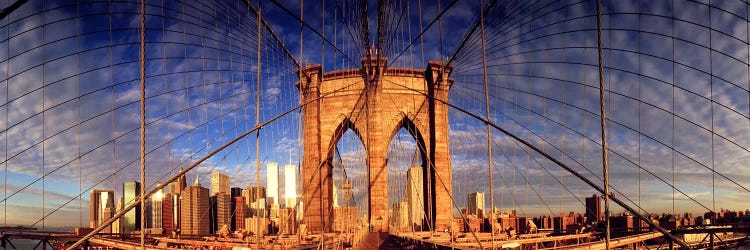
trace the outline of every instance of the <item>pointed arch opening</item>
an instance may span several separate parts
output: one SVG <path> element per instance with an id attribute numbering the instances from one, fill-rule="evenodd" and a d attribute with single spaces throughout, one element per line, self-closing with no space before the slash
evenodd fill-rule
<path id="1" fill-rule="evenodd" d="M 427 176 L 429 164 L 424 139 L 416 124 L 405 114 L 390 133 L 387 155 L 388 189 L 389 222 L 390 226 L 399 230 L 418 231 L 426 231 L 432 228 L 431 212 L 429 208 L 434 207 L 434 199 L 427 199 L 434 191 L 434 185 L 428 185 Z"/>
<path id="2" fill-rule="evenodd" d="M 366 217 L 369 212 L 368 200 L 369 187 L 368 182 L 367 153 L 363 137 L 360 131 L 350 119 L 344 118 L 340 124 L 336 128 L 329 145 L 331 145 L 326 156 L 327 167 L 331 170 L 331 181 L 329 185 L 332 192 L 332 204 L 330 213 L 334 216 L 334 225 L 330 228 L 335 232 L 345 232 L 353 230 L 359 218 Z"/>

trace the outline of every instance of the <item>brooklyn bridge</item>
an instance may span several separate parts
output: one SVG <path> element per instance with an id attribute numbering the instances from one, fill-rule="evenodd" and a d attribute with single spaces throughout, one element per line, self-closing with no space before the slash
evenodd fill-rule
<path id="1" fill-rule="evenodd" d="M 746 1 L 688 0 L 473 0 L 318 0 L 0 0 L 0 211 L 0 249 L 609 249 L 743 249 L 750 240 L 750 4 Z"/>

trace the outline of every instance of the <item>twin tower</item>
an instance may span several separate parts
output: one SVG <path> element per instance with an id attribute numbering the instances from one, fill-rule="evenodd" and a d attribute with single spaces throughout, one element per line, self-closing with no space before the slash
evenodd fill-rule
<path id="1" fill-rule="evenodd" d="M 439 62 L 429 62 L 427 69 L 399 68 L 386 68 L 387 61 L 385 57 L 370 57 L 362 59 L 363 68 L 324 72 L 319 64 L 304 68 L 297 87 L 302 95 L 304 132 L 304 157 L 302 163 L 302 181 L 304 209 L 304 221 L 310 233 L 329 232 L 333 230 L 333 176 L 332 161 L 336 143 L 348 129 L 353 130 L 362 142 L 365 148 L 369 182 L 368 192 L 369 222 L 375 231 L 387 231 L 389 222 L 387 184 L 388 147 L 395 134 L 404 127 L 415 139 L 423 160 L 424 191 L 425 225 L 434 225 L 434 230 L 440 231 L 449 228 L 452 218 L 451 186 L 452 175 L 449 145 L 448 107 L 443 101 L 447 102 L 452 80 L 448 78 L 451 68 Z"/>

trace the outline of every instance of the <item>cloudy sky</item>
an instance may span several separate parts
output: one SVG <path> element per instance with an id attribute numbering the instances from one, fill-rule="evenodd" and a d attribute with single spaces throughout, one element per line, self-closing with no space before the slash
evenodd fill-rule
<path id="1" fill-rule="evenodd" d="M 722 209 L 745 210 L 750 177 L 743 171 L 750 167 L 750 101 L 748 69 L 748 5 L 726 1 L 709 6 L 701 1 L 677 0 L 654 3 L 650 1 L 604 1 L 602 12 L 604 79 L 611 184 L 618 197 L 649 212 L 702 212 Z M 139 8 L 135 2 L 70 3 L 66 1 L 31 0 L 2 20 L 0 51 L 0 164 L 3 181 L 2 223 L 42 226 L 87 225 L 89 189 L 121 189 L 122 181 L 139 180 Z M 281 43 L 262 29 L 259 66 L 256 17 L 241 1 L 163 1 L 147 1 L 146 64 L 147 188 L 255 126 L 257 118 L 262 123 L 299 105 L 296 66 L 290 55 L 303 64 L 322 64 L 327 71 L 357 67 L 363 44 L 377 44 L 377 2 L 367 1 L 370 41 L 362 41 L 356 30 L 352 1 L 301 2 L 293 0 L 263 1 L 261 11 Z M 489 10 L 485 23 L 489 120 L 543 150 L 601 186 L 602 174 L 595 1 L 544 1 L 521 3 L 500 1 Z M 449 103 L 461 109 L 449 109 L 453 192 L 457 207 L 465 206 L 467 193 L 494 189 L 496 206 L 531 216 L 583 210 L 580 200 L 596 192 L 562 168 L 493 128 L 489 133 L 493 164 L 488 164 L 487 127 L 464 112 L 486 117 L 484 78 L 479 28 L 467 38 L 466 45 L 456 53 L 457 48 L 479 16 L 479 1 L 425 1 L 394 1 L 386 9 L 391 21 L 383 47 L 392 67 L 424 68 L 427 61 L 451 60 L 454 67 Z M 261 128 L 257 158 L 255 133 L 213 156 L 188 174 L 190 182 L 197 177 L 207 187 L 210 172 L 220 171 L 232 176 L 232 185 L 242 187 L 265 181 L 265 162 L 300 163 L 299 114 L 296 110 Z M 416 142 L 406 130 L 400 130 L 389 147 L 389 203 L 397 202 L 403 197 L 406 168 L 422 159 L 414 159 Z M 338 143 L 340 161 L 355 186 L 355 200 L 360 207 L 366 204 L 365 149 L 357 136 L 348 131 Z M 304 9 L 301 19 L 309 25 L 300 32 L 299 9 Z M 439 21 L 434 21 L 437 13 L 449 6 Z M 335 171 L 335 184 L 341 180 L 340 172 Z"/>

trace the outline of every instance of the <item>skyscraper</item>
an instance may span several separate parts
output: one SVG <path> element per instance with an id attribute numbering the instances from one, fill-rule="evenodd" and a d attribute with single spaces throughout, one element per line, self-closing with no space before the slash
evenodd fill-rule
<path id="1" fill-rule="evenodd" d="M 598 222 L 602 220 L 601 197 L 595 194 L 591 197 L 586 197 L 585 199 L 586 209 L 585 213 L 587 221 L 587 223 L 594 223 Z"/>
<path id="2" fill-rule="evenodd" d="M 173 194 L 166 194 L 162 200 L 162 228 L 164 229 L 164 233 L 168 234 L 173 231 L 177 228 L 176 223 L 175 211 L 177 195 Z"/>
<path id="3" fill-rule="evenodd" d="M 148 211 L 150 211 L 150 216 L 148 216 L 150 224 L 147 224 L 149 228 L 164 228 L 163 223 L 163 205 L 164 195 L 162 190 L 158 190 L 155 194 L 151 196 L 150 203 Z"/>
<path id="4" fill-rule="evenodd" d="M 92 190 L 90 194 L 90 228 L 96 228 L 100 224 L 114 215 L 114 190 Z M 105 233 L 111 233 L 111 227 L 109 226 L 102 231 Z"/>
<path id="5" fill-rule="evenodd" d="M 339 207 L 338 200 L 338 193 L 336 185 L 333 185 L 332 197 L 333 199 L 333 207 Z"/>
<path id="6" fill-rule="evenodd" d="M 403 201 L 395 203 L 392 204 L 392 225 L 398 228 L 408 227 L 408 209 L 407 202 Z"/>
<path id="7" fill-rule="evenodd" d="M 124 219 L 123 217 L 119 217 L 121 218 L 116 220 L 112 223 L 111 229 L 112 233 L 120 233 L 122 232 L 122 228 L 121 226 Z M 115 213 L 118 212 L 123 209 L 124 198 L 122 197 L 120 197 L 117 202 L 116 207 Z"/>
<path id="8" fill-rule="evenodd" d="M 177 180 L 173 182 L 168 184 L 168 189 L 170 194 L 179 194 L 183 190 L 186 188 L 186 178 L 184 174 L 183 174 Z"/>
<path id="9" fill-rule="evenodd" d="M 281 234 L 295 234 L 297 230 L 296 216 L 296 212 L 294 208 L 289 207 L 279 209 L 279 220 L 278 218 L 279 232 Z"/>
<path id="10" fill-rule="evenodd" d="M 422 227 L 422 220 L 424 216 L 423 201 L 423 194 L 422 167 L 418 166 L 413 166 L 408 169 L 407 175 L 407 184 L 406 182 L 407 190 L 407 199 L 409 214 L 409 225 L 412 227 Z"/>
<path id="11" fill-rule="evenodd" d="M 245 204 L 243 199 L 241 203 L 237 203 L 237 197 L 242 197 L 242 189 L 238 187 L 233 187 L 230 189 L 231 211 L 232 211 L 231 216 L 230 228 L 233 232 L 237 230 L 236 226 L 237 222 L 236 219 L 238 216 L 237 210 L 239 206 L 243 208 L 243 213 L 245 212 L 244 208 Z M 242 214 L 242 219 L 244 224 L 244 214 Z"/>
<path id="12" fill-rule="evenodd" d="M 213 234 L 216 233 L 217 229 L 217 204 L 216 200 L 217 196 L 210 196 L 209 199 L 209 211 L 207 215 L 209 219 L 209 234 Z"/>
<path id="13" fill-rule="evenodd" d="M 180 206 L 181 214 L 181 234 L 194 235 L 205 235 L 209 234 L 209 216 L 207 216 L 209 204 L 209 190 L 201 186 L 197 178 L 195 182 L 192 186 L 187 187 L 181 194 L 181 202 Z"/>
<path id="14" fill-rule="evenodd" d="M 302 221 L 304 218 L 304 213 L 303 215 L 304 209 L 304 203 L 302 199 L 302 197 L 298 197 L 299 203 L 298 201 L 297 208 L 297 213 L 296 211 L 297 219 L 298 221 Z"/>
<path id="15" fill-rule="evenodd" d="M 232 213 L 231 206 L 231 194 L 226 194 L 221 193 L 216 195 L 216 229 L 219 230 L 225 225 L 231 227 L 231 217 Z"/>
<path id="16" fill-rule="evenodd" d="M 244 230 L 245 228 L 245 220 L 246 216 L 245 201 L 244 202 L 245 197 L 240 196 L 234 198 L 234 201 L 236 205 L 236 210 L 234 210 L 234 221 L 233 230 Z"/>
<path id="17" fill-rule="evenodd" d="M 476 192 L 472 193 L 468 193 L 468 202 L 467 204 L 468 208 L 468 214 L 475 215 L 482 217 L 485 212 L 485 197 L 483 192 Z"/>
<path id="18" fill-rule="evenodd" d="M 266 200 L 268 205 L 280 203 L 279 202 L 278 170 L 278 163 L 272 162 L 267 163 L 266 172 L 267 177 L 266 182 L 266 197 L 270 199 Z"/>
<path id="19" fill-rule="evenodd" d="M 121 233 L 129 233 L 140 230 L 141 220 L 141 213 L 140 204 L 133 209 L 129 211 L 122 217 L 121 228 L 122 228 Z M 123 183 L 123 196 L 124 202 L 123 207 L 126 207 L 137 200 L 140 195 L 140 188 L 141 182 L 133 181 Z"/>
<path id="20" fill-rule="evenodd" d="M 295 165 L 290 164 L 285 166 L 285 172 L 284 170 L 285 180 L 284 186 L 285 188 L 285 207 L 294 207 L 296 203 L 296 196 L 297 198 L 296 189 L 296 169 Z"/>
<path id="21" fill-rule="evenodd" d="M 211 175 L 211 186 L 210 195 L 213 196 L 219 193 L 230 194 L 230 178 L 228 175 L 218 172 L 213 172 Z"/>
<path id="22" fill-rule="evenodd" d="M 243 190 L 242 191 L 242 196 L 245 197 L 245 202 L 248 207 L 254 202 L 255 202 L 260 199 L 264 199 L 266 196 L 266 191 L 265 187 L 259 186 L 250 186 Z"/>
<path id="23" fill-rule="evenodd" d="M 333 222 L 334 231 L 339 232 L 348 232 L 352 228 L 356 227 L 358 210 L 357 207 L 349 206 L 341 206 L 334 209 L 334 224 Z"/>

